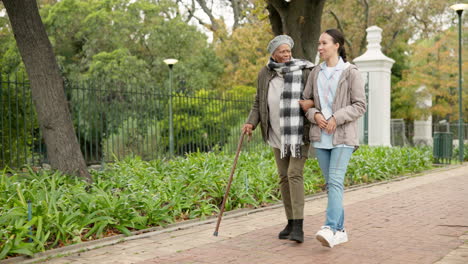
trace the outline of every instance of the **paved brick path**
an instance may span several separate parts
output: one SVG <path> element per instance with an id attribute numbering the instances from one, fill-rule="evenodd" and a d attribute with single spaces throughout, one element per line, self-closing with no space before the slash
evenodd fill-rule
<path id="1" fill-rule="evenodd" d="M 306 203 L 305 232 L 305 242 L 301 244 L 276 238 L 278 231 L 282 229 L 285 222 L 282 208 L 275 208 L 239 217 L 223 219 L 218 237 L 213 237 L 214 224 L 201 225 L 168 233 L 148 234 L 141 238 L 63 258 L 51 260 L 47 263 L 228 263 L 402 263 L 435 263 L 450 253 L 456 257 L 439 263 L 468 263 L 468 257 L 465 250 L 463 254 L 454 254 L 452 250 L 465 248 L 462 235 L 468 232 L 468 165 L 454 169 L 444 170 L 408 179 L 345 192 L 346 227 L 351 241 L 331 249 L 323 247 L 313 236 L 323 223 L 326 200 L 325 196 L 312 198 Z"/>

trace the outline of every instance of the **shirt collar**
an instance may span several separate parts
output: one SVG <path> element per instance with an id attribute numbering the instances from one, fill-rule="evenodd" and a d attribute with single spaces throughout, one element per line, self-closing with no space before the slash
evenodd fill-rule
<path id="1" fill-rule="evenodd" d="M 335 65 L 335 70 L 343 70 L 345 65 L 344 61 L 342 59 L 340 55 L 339 60 L 336 66 Z M 325 61 L 320 64 L 321 70 L 325 70 L 325 69 L 327 66 Z"/>

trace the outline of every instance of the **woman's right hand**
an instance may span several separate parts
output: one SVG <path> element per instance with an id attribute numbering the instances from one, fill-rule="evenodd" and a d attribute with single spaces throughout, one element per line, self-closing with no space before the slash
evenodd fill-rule
<path id="1" fill-rule="evenodd" d="M 323 114 L 318 112 L 319 113 L 315 113 L 314 118 L 317 124 L 321 129 L 325 129 L 327 127 L 328 123 L 326 119 L 324 118 Z"/>
<path id="2" fill-rule="evenodd" d="M 252 135 L 253 127 L 253 125 L 251 124 L 244 124 L 242 128 L 242 132 L 245 134 L 249 135 L 250 136 Z"/>

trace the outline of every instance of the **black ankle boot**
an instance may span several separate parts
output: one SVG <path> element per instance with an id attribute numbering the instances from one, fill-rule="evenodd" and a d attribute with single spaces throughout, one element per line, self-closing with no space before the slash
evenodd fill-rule
<path id="1" fill-rule="evenodd" d="M 288 239 L 290 234 L 292 230 L 293 222 L 293 220 L 288 220 L 288 224 L 287 225 L 279 234 L 279 239 Z"/>
<path id="2" fill-rule="evenodd" d="M 295 241 L 298 243 L 303 243 L 304 239 L 303 224 L 303 219 L 296 219 L 294 220 L 293 221 L 293 227 L 289 237 L 290 240 Z"/>

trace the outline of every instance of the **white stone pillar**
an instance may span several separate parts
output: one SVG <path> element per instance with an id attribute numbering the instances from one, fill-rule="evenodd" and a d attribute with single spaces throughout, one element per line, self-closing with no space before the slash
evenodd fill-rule
<path id="1" fill-rule="evenodd" d="M 391 70 L 394 60 L 386 56 L 382 53 L 380 43 L 382 39 L 382 29 L 376 26 L 372 26 L 367 29 L 367 39 L 368 43 L 367 50 L 364 54 L 357 58 L 353 61 L 362 73 L 364 81 L 368 74 L 369 86 L 368 114 L 368 144 L 372 145 L 391 146 L 390 135 L 391 113 L 390 115 L 391 103 L 390 91 L 391 85 Z M 363 132 L 361 128 L 361 135 Z M 363 124 L 362 120 L 360 123 Z"/>

